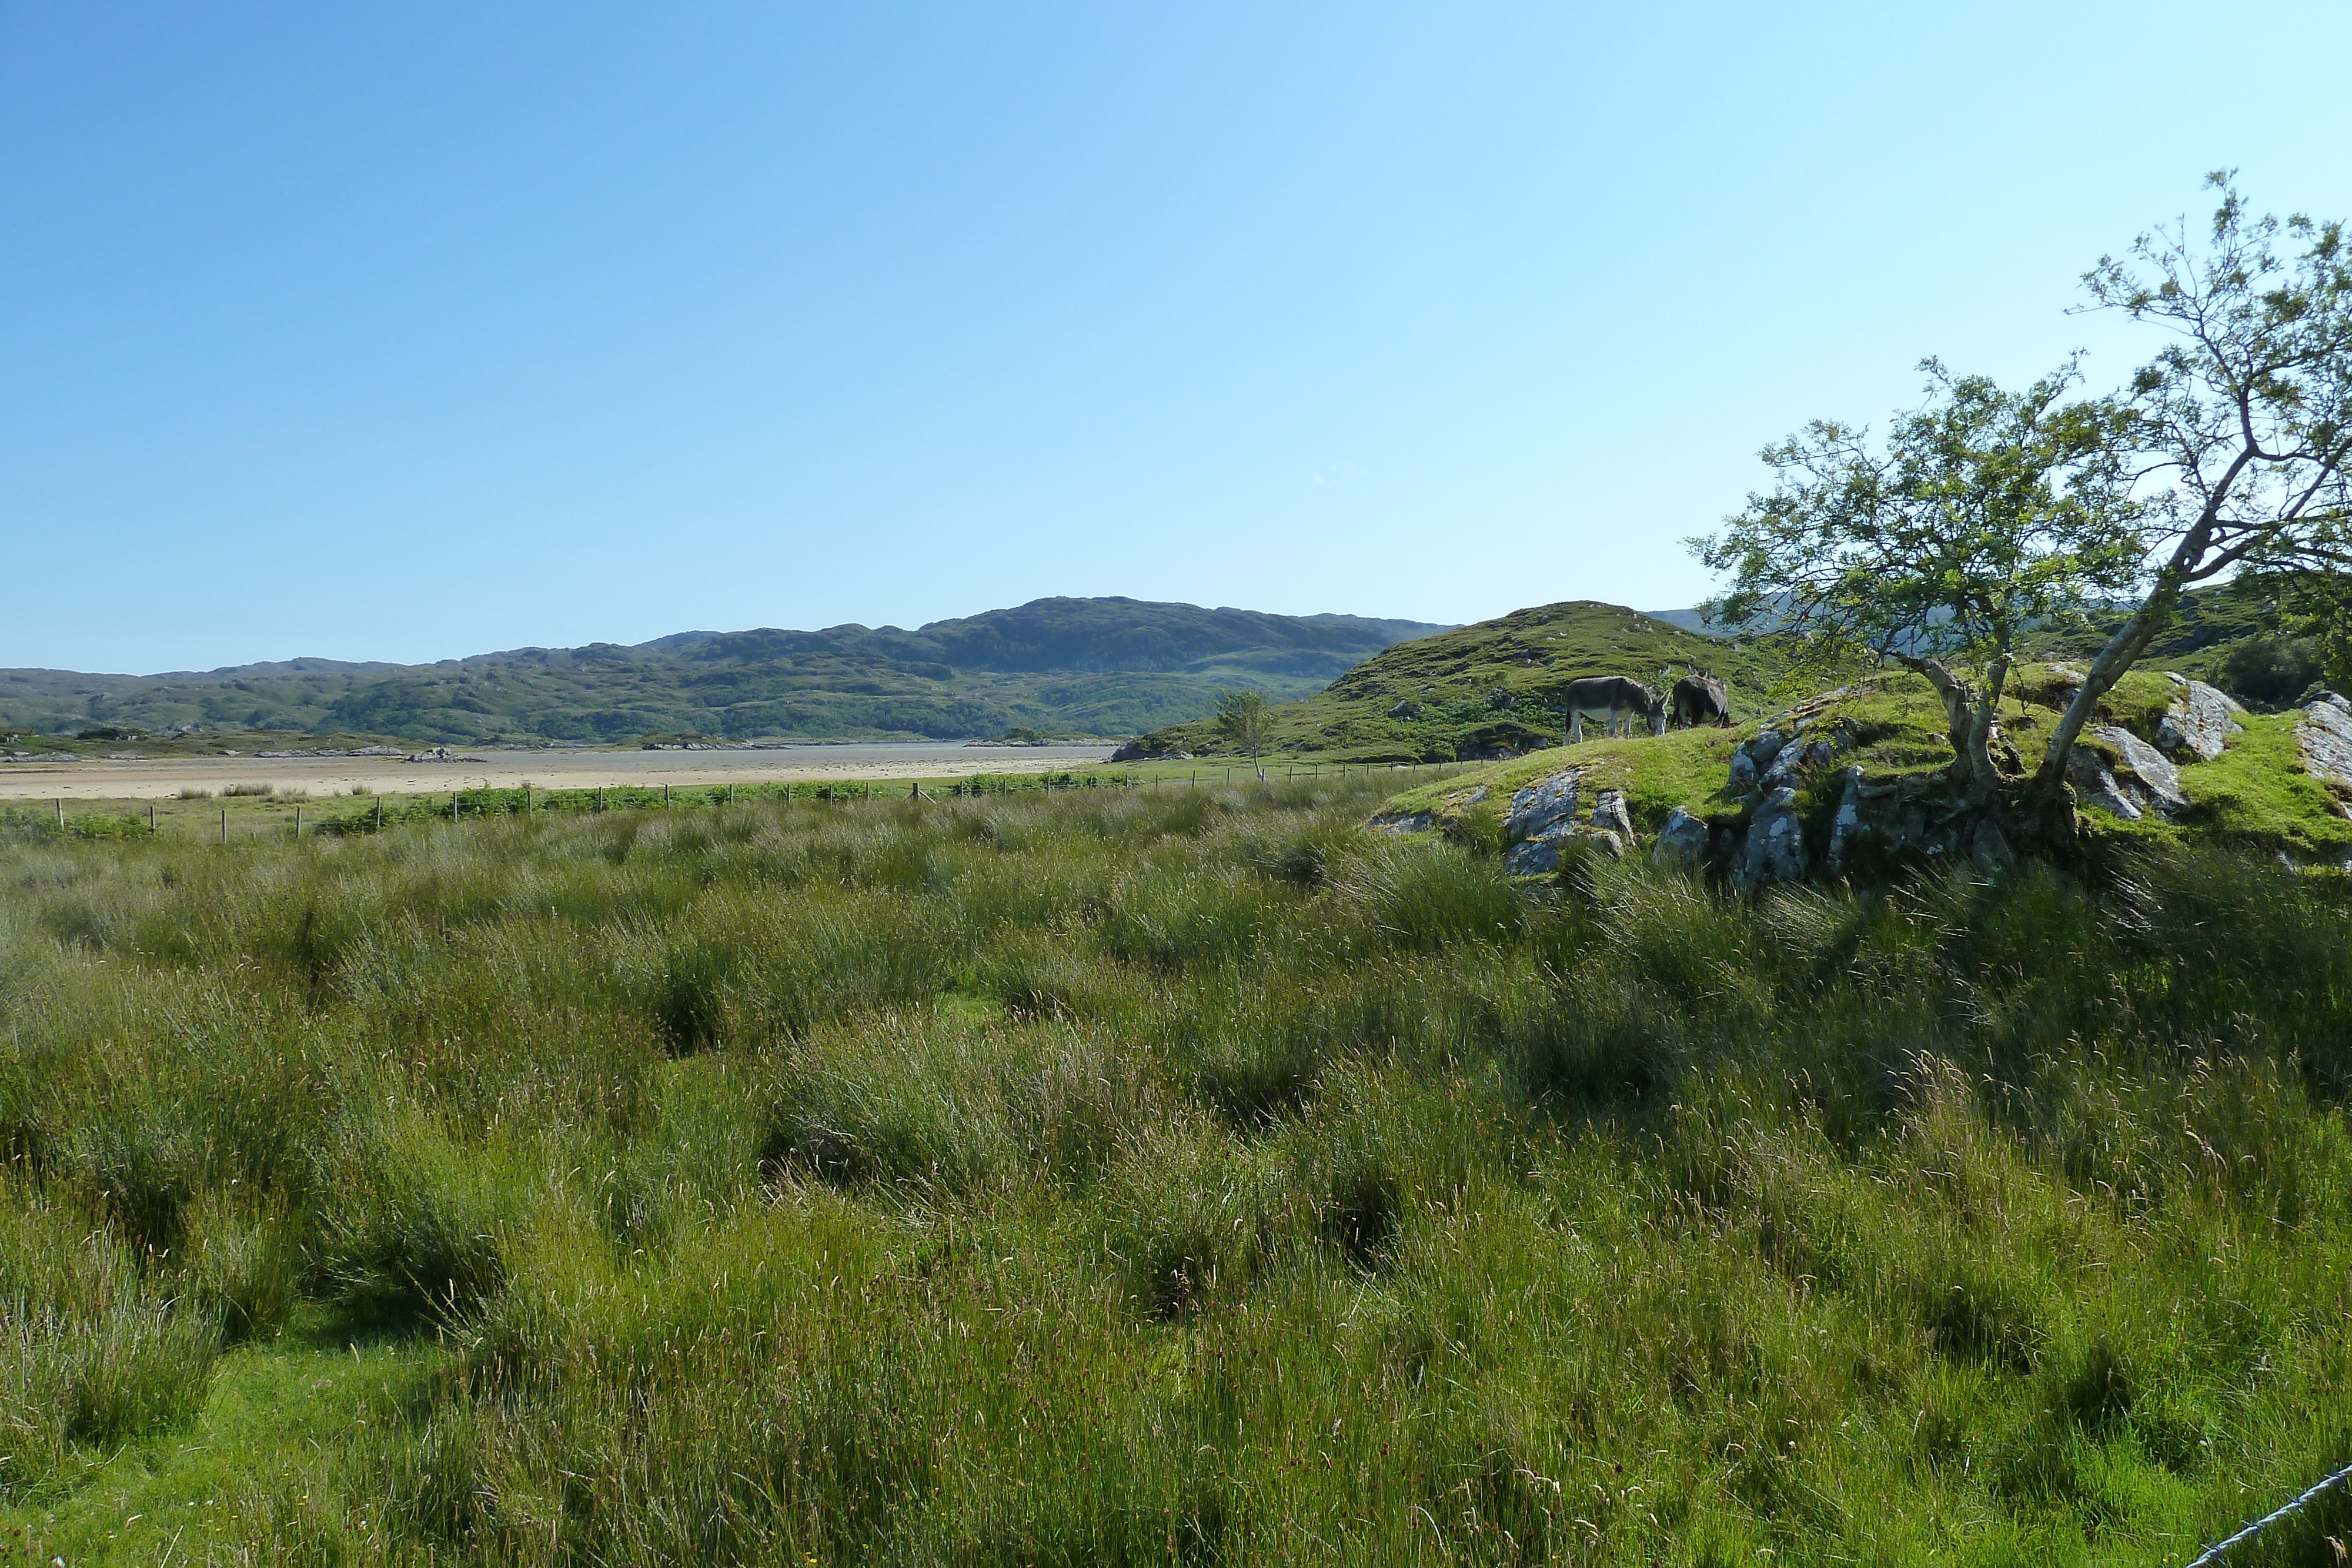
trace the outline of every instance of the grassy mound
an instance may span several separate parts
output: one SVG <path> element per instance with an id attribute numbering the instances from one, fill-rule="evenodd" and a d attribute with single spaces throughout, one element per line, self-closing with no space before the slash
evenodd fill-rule
<path id="1" fill-rule="evenodd" d="M 1553 747 L 1479 768 L 1392 796 L 1378 809 L 1382 816 L 1429 818 L 1432 825 L 1470 843 L 1497 842 L 1512 793 L 1570 768 L 1581 768 L 1586 789 L 1622 790 L 1637 831 L 1654 832 L 1677 806 L 1701 817 L 1720 817 L 1740 808 L 1724 790 L 1731 751 L 1769 722 L 1784 722 L 1785 708 L 1729 729 L 1681 731 Z M 2174 821 L 2126 822 L 2086 806 L 2083 819 L 2094 834 L 2160 842 L 2219 842 L 2335 866 L 2352 857 L 2352 805 L 2301 770 L 2291 714 L 2242 716 L 2243 733 L 2231 737 L 2221 758 L 2180 766 L 2180 785 L 2192 808 Z M 1940 706 L 1925 679 L 1896 673 L 1809 699 L 1799 706 L 1826 727 L 1842 725 L 1863 739 L 1834 765 L 1859 764 L 1874 779 L 1942 768 L 1952 757 Z M 2036 664 L 2021 666 L 2000 715 L 2001 731 L 2028 767 L 2036 761 L 2069 694 L 2065 667 Z M 2164 671 L 2144 667 L 2128 674 L 2099 706 L 2096 719 L 2152 741 L 2177 690 Z"/>
<path id="2" fill-rule="evenodd" d="M 294 844 L 0 843 L 0 1505 L 32 1561 L 909 1563 L 1881 1562 L 2172 1563 L 2339 1462 L 2352 1444 L 2352 912 L 2339 888 L 2251 857 L 2156 843 L 2104 892 L 2039 876 L 1734 903 L 1632 865 L 1599 868 L 1589 897 L 1533 898 L 1463 845 L 1362 834 L 1369 787 L 1324 783 L 507 819 Z M 1696 786 L 1720 735 L 1598 751 L 1655 801 Z M 2275 1562 L 2321 1561 L 2352 1520 L 2336 1498 L 2275 1545 Z"/>
<path id="3" fill-rule="evenodd" d="M 1276 708 L 1272 716 L 1274 745 L 1281 749 L 1343 760 L 1433 761 L 1525 750 L 1561 736 L 1560 695 L 1572 679 L 1625 674 L 1659 687 L 1694 666 L 1707 669 L 1727 683 L 1736 714 L 1760 712 L 1784 660 L 1769 642 L 1739 643 L 1700 635 L 1620 606 L 1576 601 L 1521 610 L 1505 617 L 1390 647 L 1356 666 L 1316 695 Z M 1228 748 L 1206 720 L 1157 730 L 1143 742 L 1150 753 L 1218 754 Z"/>

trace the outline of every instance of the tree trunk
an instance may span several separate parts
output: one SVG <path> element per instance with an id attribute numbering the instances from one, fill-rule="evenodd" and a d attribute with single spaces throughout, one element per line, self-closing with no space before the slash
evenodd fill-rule
<path id="1" fill-rule="evenodd" d="M 2053 735 L 2026 799 L 2027 811 L 2038 832 L 2054 831 L 2068 762 L 2074 746 L 2100 702 L 2137 661 L 2156 634 L 2169 623 L 2184 587 L 2189 568 L 2202 552 L 2202 538 L 2208 530 L 2201 525 L 2184 538 L 2174 557 L 2159 573 L 2151 591 L 2098 654 Z M 2198 545 L 2195 554 L 2189 553 L 2192 540 Z"/>
<path id="2" fill-rule="evenodd" d="M 1967 751 L 1971 775 L 1965 784 L 1971 805 L 1980 808 L 1992 804 L 2000 779 L 1989 750 L 1999 706 L 2011 665 L 2011 656 L 2005 643 L 1987 670 L 1985 688 L 1972 716 L 1967 737 Z"/>
<path id="3" fill-rule="evenodd" d="M 1958 789 L 1973 802 L 1986 795 L 1995 777 L 1990 758 L 1990 705 L 1979 703 L 1974 691 L 1937 660 L 1896 653 L 1896 661 L 1929 681 L 1945 706 L 1949 740 L 1956 755 L 1948 774 Z M 2005 675 L 2008 660 L 2001 658 L 1997 668 Z"/>

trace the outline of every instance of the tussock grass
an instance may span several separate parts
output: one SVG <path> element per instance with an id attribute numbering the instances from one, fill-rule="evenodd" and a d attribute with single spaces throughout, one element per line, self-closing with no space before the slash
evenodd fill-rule
<path id="1" fill-rule="evenodd" d="M 182 1542 L 231 1560 L 553 1563 L 1257 1563 L 2174 1562 L 2352 1453 L 2352 904 L 2333 884 L 2220 851 L 2148 846 L 2093 887 L 2039 873 L 1735 903 L 1633 864 L 1589 867 L 1574 887 L 1517 888 L 1475 846 L 1364 836 L 1365 786 L 1305 780 L 1262 787 L 499 818 L 289 844 L 0 842 L 0 1495 L 47 1552 L 152 1560 L 174 1537 L 107 1502 L 111 1454 L 204 1455 L 219 1509 L 171 1515 Z M 416 1368 L 326 1427 L 240 1394 L 293 1335 Z M 2334 1503 L 2268 1561 L 2319 1561 L 2352 1521 Z"/>

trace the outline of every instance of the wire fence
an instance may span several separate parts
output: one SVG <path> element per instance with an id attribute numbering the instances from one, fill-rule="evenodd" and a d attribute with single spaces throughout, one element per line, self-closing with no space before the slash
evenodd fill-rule
<path id="1" fill-rule="evenodd" d="M 2352 1463 L 2326 1477 L 2278 1509 L 2249 1523 L 2231 1535 L 2206 1549 L 2189 1563 L 2186 1568 L 2216 1568 L 2231 1550 L 2252 1540 L 2268 1528 L 2296 1516 L 2333 1488 L 2352 1481 Z"/>

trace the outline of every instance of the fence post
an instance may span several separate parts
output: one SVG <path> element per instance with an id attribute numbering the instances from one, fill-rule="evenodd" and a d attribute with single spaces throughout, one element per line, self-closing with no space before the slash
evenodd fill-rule
<path id="1" fill-rule="evenodd" d="M 295 808 L 293 822 L 293 837 L 299 841 L 301 820 L 301 810 L 299 805 Z"/>
<path id="2" fill-rule="evenodd" d="M 65 817 L 62 805 L 62 799 L 58 798 L 55 801 L 57 825 L 62 830 L 65 826 Z"/>
<path id="3" fill-rule="evenodd" d="M 221 813 L 220 834 L 220 841 L 224 846 L 226 841 L 226 820 L 227 812 L 225 807 Z"/>
<path id="4" fill-rule="evenodd" d="M 148 816 L 151 836 L 154 836 L 157 831 L 155 808 L 152 800 L 148 808 Z"/>
<path id="5" fill-rule="evenodd" d="M 374 803 L 374 822 L 375 830 L 380 832 L 383 826 L 383 803 L 382 798 L 379 794 Z"/>

